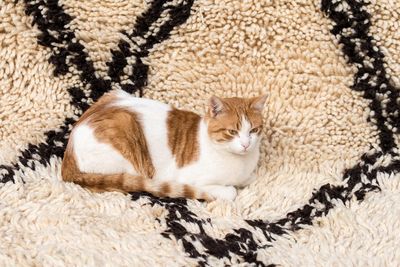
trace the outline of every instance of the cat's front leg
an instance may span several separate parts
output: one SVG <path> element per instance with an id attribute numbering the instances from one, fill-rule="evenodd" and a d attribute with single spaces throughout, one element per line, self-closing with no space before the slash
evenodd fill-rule
<path id="1" fill-rule="evenodd" d="M 201 186 L 201 189 L 217 199 L 223 199 L 227 200 L 232 201 L 236 198 L 237 194 L 237 191 L 235 187 L 233 186 L 213 185 L 203 185 L 205 186 Z"/>

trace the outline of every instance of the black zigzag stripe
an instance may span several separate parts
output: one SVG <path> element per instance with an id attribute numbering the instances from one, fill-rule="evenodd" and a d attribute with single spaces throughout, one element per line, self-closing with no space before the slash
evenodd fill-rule
<path id="1" fill-rule="evenodd" d="M 137 91 L 141 92 L 147 81 L 148 66 L 143 63 L 141 59 L 149 54 L 148 50 L 156 44 L 168 38 L 171 30 L 185 22 L 189 15 L 194 0 L 184 1 L 175 5 L 166 5 L 169 1 L 154 0 L 142 15 L 138 17 L 131 35 L 125 34 L 132 40 L 139 37 L 143 38 L 152 25 L 164 11 L 168 11 L 170 19 L 165 22 L 157 33 L 149 35 L 145 43 L 138 48 L 135 53 L 131 53 L 129 44 L 121 39 L 117 50 L 112 51 L 112 61 L 108 63 L 109 69 L 108 73 L 110 78 L 105 79 L 96 77 L 93 62 L 88 60 L 89 56 L 84 50 L 84 46 L 77 41 L 74 33 L 67 27 L 73 18 L 65 13 L 58 0 L 36 1 L 25 0 L 26 15 L 31 15 L 41 34 L 38 38 L 38 43 L 52 49 L 52 55 L 49 60 L 55 67 L 54 75 L 65 75 L 72 64 L 78 69 L 81 82 L 90 89 L 90 95 L 86 95 L 82 88 L 76 87 L 69 88 L 68 91 L 71 96 L 71 104 L 82 114 L 89 106 L 89 100 L 95 101 L 112 88 L 112 82 L 119 82 L 124 68 L 127 64 L 126 57 L 135 56 L 135 63 L 132 67 L 133 71 L 129 76 L 130 84 L 121 84 L 122 89 L 132 93 Z M 46 165 L 52 156 L 62 157 L 65 149 L 69 132 L 77 118 L 66 118 L 63 124 L 59 129 L 50 131 L 45 133 L 45 142 L 35 145 L 30 143 L 18 158 L 17 163 L 8 166 L 0 164 L 1 182 L 14 181 L 15 171 L 23 166 L 35 169 L 35 161 L 38 160 L 40 164 Z M 120 70 L 118 66 L 123 66 Z"/>
<path id="2" fill-rule="evenodd" d="M 374 112 L 369 121 L 377 126 L 379 131 L 380 147 L 376 152 L 362 156 L 360 163 L 345 172 L 342 179 L 348 181 L 342 186 L 334 186 L 327 184 L 315 191 L 306 205 L 295 211 L 288 213 L 284 218 L 272 223 L 261 220 L 249 220 L 245 221 L 252 227 L 261 230 L 268 241 L 274 241 L 273 235 L 279 235 L 301 229 L 303 225 L 312 225 L 314 218 L 325 216 L 333 207 L 332 200 L 348 201 L 355 196 L 359 201 L 363 200 L 367 192 L 380 190 L 377 180 L 378 173 L 400 173 L 400 156 L 393 150 L 395 146 L 393 134 L 398 132 L 398 111 L 400 107 L 397 102 L 399 90 L 390 83 L 383 65 L 384 55 L 374 43 L 373 38 L 369 33 L 370 21 L 370 15 L 362 8 L 365 4 L 353 0 L 345 1 L 352 8 L 347 12 L 338 12 L 334 10 L 342 1 L 334 1 L 322 0 L 321 9 L 334 21 L 335 26 L 332 31 L 343 45 L 343 50 L 348 59 L 349 64 L 354 64 L 359 68 L 354 78 L 354 84 L 351 89 L 364 92 L 363 98 L 371 100 L 370 108 Z M 265 265 L 257 260 L 257 250 L 267 247 L 257 242 L 249 230 L 243 228 L 235 229 L 222 239 L 215 239 L 207 235 L 204 230 L 204 224 L 213 224 L 210 219 L 199 219 L 191 212 L 187 208 L 185 200 L 178 200 L 150 198 L 151 203 L 162 205 L 170 211 L 166 219 L 168 228 L 163 235 L 167 237 L 173 235 L 176 239 L 181 240 L 185 250 L 191 257 L 199 259 L 199 264 L 205 266 L 209 256 L 230 258 L 231 253 L 238 255 L 246 262 L 259 266 Z M 183 222 L 198 224 L 200 230 L 199 234 L 191 233 L 179 222 Z M 391 161 L 389 165 L 373 167 L 382 157 L 390 157 Z M 199 241 L 204 247 L 204 253 L 199 252 L 191 243 L 195 240 Z M 349 35 L 344 33 L 346 28 L 351 28 L 353 33 Z M 388 97 L 387 105 L 382 101 L 382 97 Z M 367 66 L 365 62 L 373 62 L 373 67 Z M 134 194 L 132 198 L 136 198 L 141 194 Z"/>
<path id="3" fill-rule="evenodd" d="M 137 58 L 143 57 L 147 57 L 151 48 L 156 44 L 168 38 L 172 29 L 176 26 L 185 22 L 190 14 L 191 7 L 193 4 L 193 0 L 186 1 L 181 3 L 173 9 L 169 9 L 164 5 L 169 1 L 163 0 L 157 0 L 152 3 L 154 7 L 147 10 L 140 18 L 137 23 L 136 27 L 131 34 L 125 33 L 131 40 L 142 39 L 146 40 L 141 44 L 132 52 L 130 46 L 126 41 L 120 41 L 119 46 L 121 51 L 112 51 L 115 58 L 118 59 L 109 64 L 109 75 L 112 79 L 113 82 L 120 82 L 120 79 L 123 74 L 123 70 L 127 65 L 127 58 L 135 54 Z M 155 23 L 162 13 L 167 10 L 171 19 L 171 21 L 162 25 L 157 31 L 145 39 L 144 37 L 146 33 L 148 33 L 150 26 Z"/>
<path id="4" fill-rule="evenodd" d="M 230 255 L 235 254 L 241 257 L 244 262 L 255 264 L 258 266 L 264 266 L 264 264 L 257 260 L 257 249 L 266 249 L 269 245 L 261 244 L 255 239 L 250 230 L 244 228 L 234 229 L 222 239 L 215 239 L 209 236 L 204 230 L 204 224 L 212 225 L 211 219 L 200 219 L 188 209 L 186 199 L 169 199 L 152 197 L 148 199 L 152 205 L 157 204 L 166 208 L 169 212 L 166 218 L 166 223 L 169 228 L 162 233 L 166 237 L 174 236 L 174 238 L 181 241 L 186 253 L 192 257 L 198 259 L 201 266 L 205 266 L 207 262 L 207 258 L 211 256 L 218 258 L 226 258 L 231 259 Z M 381 189 L 376 184 L 378 173 L 396 173 L 400 172 L 400 158 L 394 159 L 389 165 L 384 167 L 380 166 L 373 169 L 369 169 L 375 162 L 385 155 L 380 152 L 380 157 L 376 154 L 369 156 L 364 156 L 362 161 L 357 166 L 345 172 L 344 179 L 349 179 L 345 186 L 333 186 L 329 184 L 324 185 L 314 192 L 307 204 L 295 211 L 288 213 L 284 218 L 274 222 L 270 222 L 262 220 L 245 220 L 249 225 L 255 229 L 261 230 L 268 241 L 271 242 L 275 241 L 273 235 L 281 235 L 301 229 L 305 225 L 312 225 L 315 218 L 325 216 L 333 207 L 332 200 L 339 200 L 343 202 L 347 202 L 355 196 L 359 201 L 363 200 L 366 193 L 372 191 Z M 201 233 L 193 233 L 187 230 L 182 224 L 184 222 L 198 225 Z M 201 243 L 205 251 L 204 253 L 199 252 L 191 243 L 196 240 Z M 146 193 L 132 193 L 132 199 L 135 200 L 141 196 L 150 196 Z M 362 177 L 367 177 L 367 181 L 362 181 Z"/>
<path id="5" fill-rule="evenodd" d="M 267 266 L 257 260 L 257 252 L 258 246 L 249 230 L 243 228 L 234 230 L 235 234 L 227 234 L 224 239 L 214 239 L 206 234 L 204 228 L 204 224 L 212 224 L 211 219 L 200 219 L 192 212 L 187 208 L 187 200 L 183 198 L 161 198 L 155 197 L 148 193 L 140 193 L 136 192 L 131 194 L 132 200 L 136 200 L 141 197 L 147 197 L 151 205 L 161 205 L 169 211 L 165 219 L 168 229 L 161 234 L 168 239 L 172 235 L 178 240 L 182 242 L 184 250 L 189 256 L 198 260 L 199 266 L 207 266 L 207 258 L 211 255 L 218 258 L 231 258 L 230 254 L 235 254 L 241 256 L 245 262 L 256 264 L 256 266 Z M 184 226 L 179 222 L 184 222 L 197 225 L 201 233 L 195 234 L 188 232 Z M 192 241 L 198 240 L 205 247 L 205 252 L 201 254 L 194 246 Z M 267 267 L 272 267 L 276 265 L 272 264 Z"/>
<path id="6" fill-rule="evenodd" d="M 75 62 L 89 57 L 83 50 L 83 46 L 78 43 L 71 43 L 75 36 L 74 33 L 69 30 L 67 26 L 71 21 L 72 17 L 65 13 L 57 1 L 52 1 L 25 1 L 25 13 L 33 17 L 32 25 L 36 25 L 41 32 L 37 39 L 39 44 L 52 49 L 52 54 L 48 61 L 55 66 L 54 72 L 54 76 L 65 75 L 68 71 L 67 57 Z M 46 164 L 52 155 L 62 157 L 66 143 L 66 136 L 75 120 L 74 118 L 66 118 L 63 124 L 59 129 L 46 132 L 45 137 L 46 141 L 37 145 L 33 144 L 29 144 L 27 149 L 22 151 L 15 164 L 9 166 L 1 165 L 2 175 L 1 182 L 15 181 L 13 177 L 16 171 L 22 166 L 29 167 L 35 170 L 35 161 L 38 160 L 40 164 Z M 76 97 L 85 94 L 80 88 L 70 88 L 69 91 L 72 97 L 71 104 L 81 111 L 89 106 L 85 101 L 81 101 Z M 84 64 L 76 66 L 85 72 L 94 77 L 94 68 L 91 62 L 85 60 Z M 67 48 L 62 44 L 70 44 Z M 56 34 L 51 34 L 51 32 L 56 32 Z"/>
<path id="7" fill-rule="evenodd" d="M 399 119 L 400 107 L 397 101 L 399 98 L 399 90 L 391 82 L 388 74 L 384 67 L 384 55 L 376 45 L 374 38 L 369 33 L 369 29 L 371 25 L 371 15 L 364 9 L 365 3 L 354 0 L 340 1 L 336 2 L 327 0 L 322 0 L 321 8 L 335 24 L 331 32 L 338 37 L 339 42 L 343 45 L 343 50 L 350 64 L 357 66 L 357 71 L 352 89 L 363 92 L 366 99 L 371 100 L 370 108 L 374 113 L 371 119 L 373 123 L 378 126 L 380 133 L 380 146 L 384 153 L 391 150 L 395 147 L 393 133 L 399 133 L 400 120 Z M 350 8 L 348 11 L 335 11 L 343 3 L 347 3 Z M 352 30 L 346 32 L 347 28 Z"/>

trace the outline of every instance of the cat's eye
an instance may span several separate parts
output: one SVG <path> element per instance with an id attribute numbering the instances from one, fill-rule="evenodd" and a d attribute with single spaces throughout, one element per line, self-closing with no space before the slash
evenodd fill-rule
<path id="1" fill-rule="evenodd" d="M 251 129 L 250 133 L 257 133 L 261 130 L 260 129 L 259 127 L 254 127 L 256 128 Z"/>
<path id="2" fill-rule="evenodd" d="M 236 135 L 237 133 L 237 131 L 232 129 L 228 129 L 228 132 L 232 135 Z"/>

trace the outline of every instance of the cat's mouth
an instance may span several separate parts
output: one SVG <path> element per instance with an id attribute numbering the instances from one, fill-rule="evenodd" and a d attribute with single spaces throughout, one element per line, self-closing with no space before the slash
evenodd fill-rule
<path id="1" fill-rule="evenodd" d="M 250 150 L 248 149 L 243 149 L 239 151 L 235 151 L 234 153 L 240 155 L 244 155 L 248 154 Z"/>

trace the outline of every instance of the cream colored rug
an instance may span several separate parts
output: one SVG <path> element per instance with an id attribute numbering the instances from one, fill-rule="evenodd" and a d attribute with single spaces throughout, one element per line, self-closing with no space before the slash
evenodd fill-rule
<path id="1" fill-rule="evenodd" d="M 251 1 L 229 0 L 118 0 L 24 0 L 0 0 L 0 181 L 0 266 L 328 266 L 400 266 L 400 159 L 399 154 L 400 110 L 400 2 L 393 0 L 275 0 Z M 105 92 L 119 87 L 135 95 L 156 99 L 202 113 L 207 99 L 212 93 L 221 96 L 251 96 L 268 93 L 262 154 L 256 182 L 239 192 L 238 198 L 232 203 L 219 200 L 209 204 L 181 199 L 160 199 L 140 192 L 127 196 L 119 193 L 91 194 L 77 185 L 60 182 L 60 163 L 71 126 L 84 111 Z"/>

